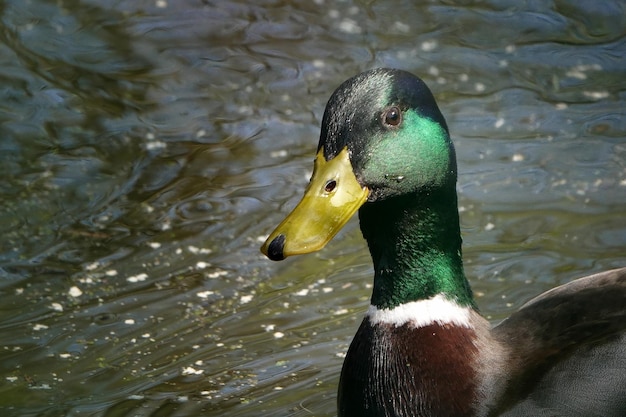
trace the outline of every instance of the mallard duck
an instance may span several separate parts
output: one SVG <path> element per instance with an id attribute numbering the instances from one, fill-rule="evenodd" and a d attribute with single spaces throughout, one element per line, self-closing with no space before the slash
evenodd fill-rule
<path id="1" fill-rule="evenodd" d="M 358 210 L 362 234 L 368 243 L 375 269 L 371 304 L 347 352 L 339 381 L 338 410 L 339 417 L 426 416 L 626 416 L 626 267 L 578 279 L 536 297 L 494 328 L 480 315 L 463 269 L 456 189 L 457 171 L 455 153 L 444 118 L 425 82 L 410 73 L 392 69 L 374 69 L 347 80 L 330 97 L 324 113 L 313 175 L 301 202 L 268 238 L 261 251 L 273 261 L 321 249 Z"/>

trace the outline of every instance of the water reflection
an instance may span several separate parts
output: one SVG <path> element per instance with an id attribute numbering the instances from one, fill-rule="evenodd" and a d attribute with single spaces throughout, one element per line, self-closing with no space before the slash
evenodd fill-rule
<path id="1" fill-rule="evenodd" d="M 342 357 L 367 304 L 370 288 L 370 261 L 354 221 L 323 253 L 270 264 L 258 253 L 259 242 L 297 201 L 309 177 L 323 107 L 333 89 L 346 78 L 373 66 L 396 66 L 422 75 L 435 92 L 456 142 L 461 174 L 459 186 L 467 268 L 483 311 L 496 321 L 538 292 L 585 273 L 624 264 L 626 161 L 624 102 L 625 7 L 618 1 L 521 5 L 517 2 L 482 2 L 480 8 L 451 2 L 412 4 L 404 2 L 245 2 L 147 1 L 5 1 L 0 7 L 0 172 L 4 180 L 0 185 L 0 276 L 1 406 L 6 415 L 146 415 L 335 415 L 335 391 Z"/>

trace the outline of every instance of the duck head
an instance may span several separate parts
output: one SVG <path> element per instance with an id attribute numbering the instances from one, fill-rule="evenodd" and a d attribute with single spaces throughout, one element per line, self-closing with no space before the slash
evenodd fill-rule
<path id="1" fill-rule="evenodd" d="M 318 251 L 339 231 L 360 207 L 405 195 L 427 194 L 441 188 L 450 188 L 454 191 L 456 180 L 456 159 L 446 123 L 429 89 L 421 79 L 408 72 L 392 69 L 374 69 L 355 76 L 341 84 L 329 99 L 324 114 L 313 174 L 303 198 L 289 216 L 275 229 L 261 248 L 262 252 L 272 260 L 281 260 L 288 256 Z"/>

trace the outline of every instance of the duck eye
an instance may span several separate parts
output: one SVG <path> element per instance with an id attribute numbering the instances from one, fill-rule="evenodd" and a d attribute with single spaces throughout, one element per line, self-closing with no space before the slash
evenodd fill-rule
<path id="1" fill-rule="evenodd" d="M 395 127 L 399 125 L 402 121 L 402 115 L 401 111 L 398 107 L 394 106 L 386 110 L 383 115 L 383 121 L 386 126 L 391 126 Z"/>
<path id="2" fill-rule="evenodd" d="M 328 181 L 327 181 L 324 188 L 325 192 L 329 193 L 333 191 L 336 187 L 337 183 L 336 180 L 330 180 Z"/>

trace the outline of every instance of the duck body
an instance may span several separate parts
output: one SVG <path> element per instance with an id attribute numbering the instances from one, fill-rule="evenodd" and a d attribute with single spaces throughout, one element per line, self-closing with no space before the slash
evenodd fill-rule
<path id="1" fill-rule="evenodd" d="M 505 374 L 506 384 L 492 415 L 515 416 L 596 416 L 617 417 L 626 415 L 626 267 L 584 277 L 555 288 L 533 299 L 493 329 L 490 334 L 499 344 L 507 349 Z"/>
<path id="2" fill-rule="evenodd" d="M 476 401 L 487 382 L 481 364 L 485 352 L 478 349 L 489 326 L 476 313 L 468 312 L 467 323 L 436 322 L 417 324 L 409 320 L 401 324 L 383 320 L 378 321 L 370 308 L 370 313 L 363 321 L 348 351 L 342 370 L 338 395 L 339 416 L 477 416 Z M 436 299 L 435 303 L 448 303 L 450 308 L 458 308 L 442 298 Z M 419 306 L 411 306 L 418 310 Z"/>
<path id="3" fill-rule="evenodd" d="M 537 297 L 493 329 L 479 313 L 463 269 L 456 187 L 456 157 L 445 121 L 428 87 L 417 77 L 401 70 L 377 69 L 360 74 L 343 83 L 331 97 L 325 110 L 313 177 L 302 201 L 269 237 L 261 250 L 271 259 L 280 260 L 291 255 L 311 252 L 324 246 L 356 211 L 372 256 L 374 277 L 371 305 L 350 346 L 343 365 L 338 392 L 338 413 L 340 417 L 551 416 L 626 416 L 626 268 L 601 273 L 568 283 Z"/>
<path id="4" fill-rule="evenodd" d="M 394 309 L 380 311 L 371 306 L 347 353 L 340 379 L 338 401 L 339 417 L 362 416 L 596 416 L 621 417 L 626 409 L 626 315 L 620 311 L 626 303 L 626 269 L 622 268 L 579 279 L 557 288 L 533 300 L 493 329 L 474 309 L 459 307 L 455 302 L 439 297 L 403 305 Z"/>

